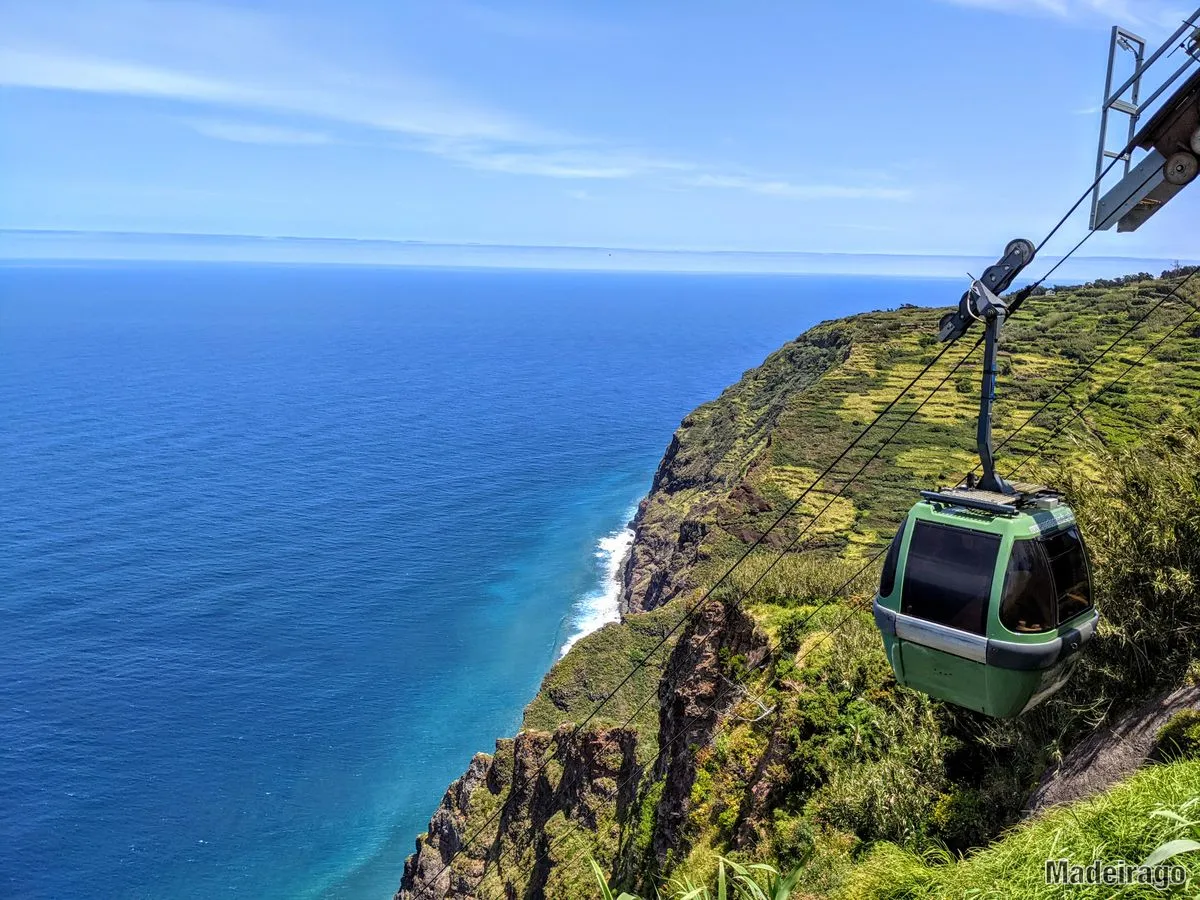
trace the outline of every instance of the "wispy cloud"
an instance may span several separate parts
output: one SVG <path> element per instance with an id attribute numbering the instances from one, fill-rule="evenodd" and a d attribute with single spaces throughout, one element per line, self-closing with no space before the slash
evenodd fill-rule
<path id="1" fill-rule="evenodd" d="M 742 190 L 763 195 L 812 200 L 819 199 L 868 199 L 894 201 L 910 200 L 913 194 L 910 189 L 885 186 L 833 184 L 827 183 L 798 183 L 782 180 L 726 175 L 702 174 L 686 180 L 694 186 Z"/>
<path id="2" fill-rule="evenodd" d="M 319 145 L 331 143 L 333 139 L 326 133 L 277 126 L 217 119 L 185 119 L 184 123 L 200 134 L 214 139 L 237 143 L 276 145 Z"/>
<path id="3" fill-rule="evenodd" d="M 1160 0 L 1080 0 L 939 0 L 954 5 L 992 10 L 1003 13 L 1027 15 L 1044 15 L 1066 20 L 1104 19 L 1114 24 L 1135 25 L 1152 25 L 1162 27 L 1175 27 L 1195 8 L 1185 9 L 1177 4 L 1160 2 Z"/>
<path id="4" fill-rule="evenodd" d="M 158 65 L 79 54 L 0 48 L 0 85 L 6 86 L 171 99 L 188 103 L 238 107 L 317 118 L 413 136 L 435 138 L 466 138 L 521 142 L 553 139 L 554 135 L 521 123 L 509 116 L 445 98 L 434 88 L 396 81 L 380 84 L 345 76 L 336 83 L 306 82 L 299 78 L 286 85 L 267 79 L 231 79 Z"/>
<path id="5" fill-rule="evenodd" d="M 581 143 L 575 146 L 539 145 L 514 146 L 495 142 L 437 140 L 424 143 L 427 151 L 462 165 L 479 170 L 554 178 L 607 180 L 636 178 L 665 173 L 692 172 L 699 167 L 695 164 L 640 152 Z"/>
<path id="6" fill-rule="evenodd" d="M 441 141 L 429 145 L 430 151 L 462 165 L 485 171 L 577 180 L 610 180 L 654 177 L 675 188 L 736 190 L 761 195 L 800 200 L 853 200 L 906 201 L 913 197 L 912 189 L 868 183 L 803 183 L 758 175 L 722 173 L 692 162 L 623 150 L 596 148 L 527 148 L 515 150 L 451 141 Z"/>
<path id="7" fill-rule="evenodd" d="M 574 181 L 644 179 L 675 189 L 732 190 L 795 200 L 908 200 L 911 190 L 874 184 L 800 183 L 789 178 L 752 172 L 743 167 L 714 165 L 564 132 L 466 97 L 451 86 L 422 74 L 329 60 L 312 47 L 292 41 L 287 20 L 218 6 L 119 0 L 73 2 L 63 15 L 53 16 L 0 2 L 7 28 L 0 40 L 0 86 L 168 100 L 189 108 L 175 115 L 204 137 L 247 144 L 318 145 L 357 140 L 356 129 L 401 139 L 400 146 L 479 171 Z M 464 0 L 457 7 L 489 28 L 533 28 L 528 22 Z M 547 19 L 554 27 L 568 27 L 557 19 Z"/>
<path id="8" fill-rule="evenodd" d="M 62 0 L 53 11 L 40 5 L 0 0 L 0 19 L 6 24 L 0 36 L 0 84 L 5 86 L 153 98 L 311 118 L 418 137 L 520 142 L 545 142 L 562 138 L 514 115 L 471 100 L 441 81 L 387 63 L 329 59 L 324 52 L 293 30 L 291 19 L 206 3 L 135 0 Z"/>

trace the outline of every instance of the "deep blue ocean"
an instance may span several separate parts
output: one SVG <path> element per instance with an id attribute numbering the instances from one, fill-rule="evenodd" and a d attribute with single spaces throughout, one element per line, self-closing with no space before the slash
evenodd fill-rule
<path id="1" fill-rule="evenodd" d="M 0 892 L 5 898 L 388 898 L 444 789 L 475 753 L 514 731 L 541 678 L 571 636 L 611 615 L 610 572 L 628 520 L 679 420 L 816 321 L 867 309 L 954 302 L 964 281 L 813 276 L 716 276 L 196 264 L 8 265 L 0 267 Z"/>

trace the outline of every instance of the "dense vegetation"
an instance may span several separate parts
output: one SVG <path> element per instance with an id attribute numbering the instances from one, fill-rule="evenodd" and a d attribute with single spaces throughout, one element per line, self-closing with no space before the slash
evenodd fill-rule
<path id="1" fill-rule="evenodd" d="M 921 898 L 952 900 L 969 897 L 1022 898 L 1061 898 L 1064 888 L 1046 883 L 1046 862 L 1067 859 L 1085 867 L 1094 861 L 1136 864 L 1159 859 L 1183 867 L 1189 880 L 1200 877 L 1200 844 L 1192 844 L 1200 835 L 1200 760 L 1192 756 L 1175 757 L 1166 764 L 1143 770 L 1128 781 L 1090 801 L 1053 810 L 1033 822 L 1016 827 L 986 849 L 962 859 L 936 846 L 921 854 L 889 844 L 878 844 L 849 874 L 837 895 L 845 900 L 917 900 Z M 663 900 L 795 900 L 806 895 L 802 868 L 785 874 L 769 864 L 740 864 L 722 858 L 713 884 L 697 884 L 685 875 L 671 879 L 660 894 Z M 1179 895 L 1178 887 L 1159 869 L 1159 885 L 1071 886 L 1069 896 L 1095 900 L 1102 898 L 1146 898 Z M 599 894 L 605 900 L 615 899 L 598 865 Z M 622 894 L 616 900 L 639 900 L 632 895 Z"/>
<path id="2" fill-rule="evenodd" d="M 685 418 L 640 517 L 639 542 L 660 546 L 639 582 L 657 584 L 657 609 L 632 614 L 581 641 L 551 672 L 525 715 L 526 738 L 582 719 L 793 500 L 800 506 L 712 595 L 730 615 L 746 613 L 765 652 L 753 658 L 722 651 L 720 677 L 735 688 L 710 739 L 688 745 L 689 787 L 669 815 L 664 811 L 659 707 L 681 677 L 668 666 L 677 633 L 588 729 L 631 729 L 640 777 L 592 795 L 573 823 L 562 811 L 540 826 L 534 814 L 509 815 L 507 835 L 491 830 L 475 861 L 496 852 L 542 865 L 538 883 L 549 897 L 596 896 L 589 851 L 620 888 L 650 896 L 669 885 L 713 885 L 720 867 L 765 864 L 797 875 L 805 896 L 952 896 L 1005 865 L 1020 880 L 1052 828 L 1049 817 L 978 854 L 1013 825 L 1041 773 L 1086 734 L 1130 705 L 1192 676 L 1200 638 L 1200 434 L 1200 316 L 1143 359 L 1143 355 L 1191 310 L 1198 294 L 1192 287 L 1158 305 L 1188 271 L 1066 288 L 1031 298 L 1009 325 L 1002 347 L 997 443 L 1024 425 L 1000 452 L 1000 469 L 1057 484 L 1068 492 L 1090 542 L 1103 625 L 1068 691 L 1017 722 L 993 722 L 896 687 L 868 611 L 876 570 L 870 564 L 921 487 L 955 483 L 972 467 L 978 355 L 954 370 L 973 340 L 953 349 L 828 477 L 803 498 L 804 490 L 941 348 L 933 337 L 941 310 L 909 307 L 823 323 L 778 351 L 724 394 Z M 1119 791 L 1078 822 L 1069 847 L 1082 848 L 1113 810 L 1125 810 L 1128 837 L 1145 811 Z M 506 865 L 503 877 L 490 870 L 482 896 L 522 896 L 536 877 Z M 1054 392 L 1145 315 L 1146 320 L 1057 400 Z M 506 789 L 479 792 L 472 820 L 504 801 Z M 539 855 L 537 829 L 567 836 Z M 897 894 L 881 874 L 895 867 L 907 888 Z M 1196 787 L 1199 770 L 1182 765 L 1178 783 Z M 1160 803 L 1175 804 L 1175 782 L 1162 781 Z M 561 792 L 563 780 L 551 769 L 547 791 Z M 512 753 L 512 742 L 501 743 L 496 760 Z M 1181 724 L 1178 745 L 1193 739 Z"/>
<path id="3" fill-rule="evenodd" d="M 815 648 L 827 621 L 818 615 L 793 656 L 783 655 L 760 689 L 780 710 L 773 721 L 729 728 L 712 748 L 703 749 L 693 798 L 697 845 L 684 867 L 695 878 L 709 878 L 716 859 L 705 844 L 723 849 L 739 861 L 770 860 L 784 868 L 799 866 L 806 890 L 854 897 L 963 896 L 969 886 L 984 887 L 1009 852 L 1023 854 L 1017 880 L 1042 876 L 1033 863 L 1046 857 L 1033 848 L 1058 827 L 1039 823 L 1031 835 L 942 876 L 922 862 L 924 856 L 943 861 L 985 844 L 1016 819 L 1032 785 L 1049 764 L 1110 713 L 1191 676 L 1200 646 L 1200 434 L 1194 421 L 1171 420 L 1146 444 L 1109 453 L 1094 447 L 1091 458 L 1114 477 L 1097 485 L 1072 472 L 1060 473 L 1090 540 L 1104 625 L 1067 691 L 1017 722 L 996 723 L 895 687 L 868 616 L 862 612 L 841 625 L 835 639 Z M 727 804 L 744 796 L 747 776 L 771 740 L 783 734 L 786 749 L 779 774 L 779 803 L 739 842 L 736 807 Z M 1116 853 L 1118 835 L 1140 847 L 1158 832 L 1133 803 L 1107 843 L 1096 832 L 1114 825 L 1116 813 L 1102 805 L 1092 825 L 1078 827 L 1077 839 L 1059 845 L 1088 859 L 1102 850 Z M 1184 716 L 1159 742 L 1174 754 L 1193 752 L 1200 742 L 1195 718 Z M 1187 784 L 1200 791 L 1200 768 L 1193 767 Z M 899 864 L 909 880 L 888 880 Z M 994 896 L 1033 896 L 1012 890 Z"/>
<path id="4" fill-rule="evenodd" d="M 1068 490 L 1090 542 L 1105 625 L 1068 692 L 1018 723 L 989 722 L 895 687 L 868 613 L 847 614 L 829 595 L 854 570 L 845 563 L 879 547 L 921 484 L 954 482 L 971 467 L 975 394 L 941 390 L 833 505 L 804 539 L 809 552 L 790 554 L 761 581 L 757 579 L 779 551 L 772 547 L 752 556 L 723 596 L 731 602 L 751 586 L 749 609 L 783 649 L 770 670 L 747 683 L 747 693 L 776 712 L 751 724 L 755 708 L 737 709 L 712 746 L 700 748 L 686 844 L 691 850 L 673 871 L 711 878 L 719 852 L 742 861 L 768 860 L 784 868 L 803 866 L 809 889 L 833 890 L 872 842 L 887 841 L 918 850 L 940 847 L 959 853 L 984 844 L 1015 819 L 1032 785 L 1049 764 L 1110 713 L 1184 677 L 1195 655 L 1200 612 L 1195 602 L 1200 576 L 1200 452 L 1193 423 L 1200 393 L 1200 329 L 1182 330 L 1113 387 L 1105 389 L 1186 313 L 1172 298 L 1105 359 L 1005 449 L 1009 467 L 1039 446 L 1092 397 L 1095 402 L 1021 474 L 1040 475 Z M 791 398 L 771 428 L 771 447 L 743 464 L 743 483 L 772 506 L 740 517 L 758 527 L 815 476 L 858 424 L 869 421 L 933 353 L 925 310 L 903 309 L 820 326 L 816 333 L 854 328 L 846 361 L 820 379 L 822 389 Z M 1064 382 L 1171 291 L 1172 282 L 1139 277 L 1110 287 L 1087 285 L 1032 300 L 1008 329 L 1002 366 L 1006 374 L 998 441 L 1022 423 Z M 700 583 L 712 578 L 743 545 L 727 528 L 712 544 Z M 909 414 L 924 393 L 882 422 L 885 436 Z M 853 474 L 874 451 L 881 437 L 837 471 Z M 843 482 L 832 478 L 809 511 L 822 509 Z M 866 598 L 872 584 L 866 578 L 846 594 Z"/>

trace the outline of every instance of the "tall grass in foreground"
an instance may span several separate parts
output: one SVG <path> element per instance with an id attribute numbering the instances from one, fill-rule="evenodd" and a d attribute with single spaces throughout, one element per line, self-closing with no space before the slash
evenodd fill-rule
<path id="1" fill-rule="evenodd" d="M 725 858 L 719 858 L 715 886 L 697 885 L 687 878 L 677 878 L 669 882 L 665 892 L 658 892 L 658 900 L 790 900 L 801 874 L 799 870 L 785 876 L 773 867 L 765 864 L 742 865 Z M 641 900 L 634 895 L 622 893 L 615 898 L 599 865 L 592 859 L 591 865 L 600 888 L 601 900 Z"/>
<path id="2" fill-rule="evenodd" d="M 1174 842 L 1196 838 L 1196 824 L 1177 811 L 1187 812 L 1200 794 L 1200 760 L 1188 760 L 1147 768 L 1109 792 L 1079 804 L 1055 808 L 1030 823 L 1015 827 L 991 846 L 956 862 L 948 853 L 932 852 L 920 855 L 889 844 L 878 844 L 852 873 L 838 896 L 843 900 L 894 900 L 924 898 L 1028 898 L 1034 900 L 1067 896 L 1088 900 L 1177 896 L 1194 896 L 1200 874 L 1200 853 L 1181 851 L 1168 860 L 1189 870 L 1189 885 L 1173 892 L 1144 885 L 1120 887 L 1074 886 L 1068 888 L 1046 884 L 1046 860 L 1065 858 L 1073 864 L 1087 865 L 1096 860 L 1137 864 L 1157 862 L 1156 853 Z"/>

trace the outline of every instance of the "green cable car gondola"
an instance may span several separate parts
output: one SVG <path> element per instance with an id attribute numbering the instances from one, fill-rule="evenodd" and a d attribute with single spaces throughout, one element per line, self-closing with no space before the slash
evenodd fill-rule
<path id="1" fill-rule="evenodd" d="M 991 442 L 991 410 L 995 395 L 996 347 L 1003 321 L 1013 311 L 997 296 L 1033 258 L 1034 248 L 1028 241 L 1012 241 L 1000 263 L 988 269 L 961 299 L 958 311 L 942 319 L 941 340 L 957 340 L 977 319 L 986 323 L 985 361 L 977 437 L 983 475 L 946 491 L 925 491 L 900 527 L 886 557 L 873 613 L 897 681 L 936 698 L 996 717 L 1012 717 L 1031 709 L 1065 685 L 1085 643 L 1094 635 L 1098 617 L 1092 603 L 1089 563 L 1072 511 L 1053 490 L 1039 486 L 1010 484 L 996 475 Z"/>

